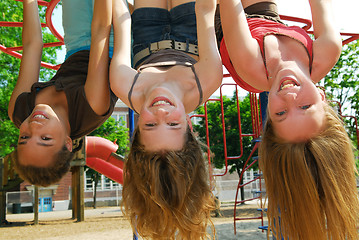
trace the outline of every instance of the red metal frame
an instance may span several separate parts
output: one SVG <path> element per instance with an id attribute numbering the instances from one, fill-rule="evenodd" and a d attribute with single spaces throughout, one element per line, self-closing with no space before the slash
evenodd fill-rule
<path id="1" fill-rule="evenodd" d="M 58 32 L 53 25 L 52 20 L 52 14 L 54 9 L 60 0 L 52 0 L 48 2 L 42 0 L 38 0 L 38 5 L 47 7 L 45 15 L 46 23 L 41 23 L 42 28 L 48 28 L 51 32 L 59 41 L 60 42 L 45 43 L 44 46 L 45 48 L 50 47 L 54 47 L 64 45 L 63 38 Z M 18 51 L 20 51 L 24 50 L 22 46 L 16 47 L 7 47 L 1 44 L 0 45 L 0 50 L 10 55 L 20 59 L 22 58 L 22 54 Z M 23 22 L 8 22 L 0 21 L 0 27 L 21 27 L 23 26 Z M 49 69 L 58 70 L 61 64 L 56 65 L 44 62 L 41 62 L 41 66 L 42 66 Z M 13 0 L 16 1 L 22 2 L 22 0 Z"/>
<path id="2" fill-rule="evenodd" d="M 205 113 L 201 115 L 192 115 L 191 118 L 196 117 L 201 117 L 205 119 L 206 129 L 206 140 L 208 148 L 208 158 L 209 164 L 211 163 L 210 158 L 210 140 L 208 126 L 207 102 L 214 101 L 221 101 L 221 114 L 223 129 L 223 137 L 225 161 L 225 172 L 215 176 L 222 176 L 228 173 L 228 159 L 240 159 L 243 155 L 243 146 L 242 137 L 251 137 L 255 138 L 259 137 L 261 126 L 259 104 L 257 94 L 250 93 L 250 97 L 252 121 L 252 133 L 242 133 L 241 125 L 240 110 L 238 98 L 238 86 L 235 84 L 223 84 L 220 88 L 220 99 L 208 99 L 204 105 Z M 227 152 L 226 139 L 225 114 L 223 106 L 223 97 L 222 88 L 228 85 L 232 85 L 236 87 L 236 91 L 235 92 L 237 100 L 238 119 L 239 127 L 239 137 L 241 152 L 239 156 L 228 156 Z M 42 0 L 38 0 L 39 5 L 47 7 L 45 16 L 46 22 L 41 24 L 43 28 L 47 27 L 60 42 L 47 43 L 43 47 L 52 47 L 64 45 L 63 38 L 54 27 L 52 21 L 51 17 L 54 9 L 60 0 L 52 0 L 48 2 Z M 258 180 L 260 181 L 260 189 L 261 187 L 261 178 L 257 177 L 249 183 L 241 184 L 240 183 L 245 171 L 249 169 L 257 160 L 252 160 L 252 155 L 258 147 L 259 143 L 256 143 L 251 153 L 250 157 L 246 161 L 244 170 L 242 171 L 237 189 L 234 211 L 234 231 L 236 234 L 236 220 L 255 219 L 261 219 L 263 224 L 263 211 L 261 211 L 261 216 L 254 218 L 236 218 L 236 214 L 237 204 L 250 200 L 261 198 L 262 196 L 255 198 L 237 201 L 238 193 L 239 189 L 252 182 Z M 310 30 L 313 24 L 310 20 L 291 16 L 281 15 L 282 20 L 295 22 L 305 24 L 302 28 L 309 33 L 314 33 Z M 22 54 L 18 52 L 22 50 L 22 46 L 18 47 L 7 47 L 0 44 L 0 50 L 8 54 L 17 58 L 21 58 Z M 343 36 L 343 45 L 347 44 L 355 40 L 359 39 L 359 34 L 355 33 L 346 33 L 344 32 L 340 34 Z M 23 23 L 21 22 L 6 22 L 0 21 L 0 27 L 22 27 Z M 59 69 L 60 65 L 55 65 L 48 63 L 42 62 L 40 66 L 55 70 Z M 357 119 L 353 116 L 342 116 L 344 117 L 353 118 L 355 122 L 358 142 L 359 145 L 359 132 Z M 225 74 L 224 77 L 230 77 L 230 74 Z M 14 0 L 18 1 L 22 2 L 22 0 Z"/>
<path id="3" fill-rule="evenodd" d="M 204 118 L 206 128 L 206 132 L 207 156 L 209 164 L 211 164 L 210 151 L 210 137 L 208 125 L 207 103 L 212 102 L 219 101 L 221 104 L 221 116 L 222 126 L 224 153 L 225 168 L 223 173 L 218 174 L 214 174 L 214 176 L 223 176 L 228 173 L 228 161 L 229 159 L 233 160 L 242 158 L 243 154 L 243 140 L 242 142 L 243 137 L 251 137 L 255 138 L 259 137 L 260 133 L 260 123 L 259 103 L 257 95 L 252 93 L 250 95 L 251 110 L 252 120 L 252 133 L 242 133 L 240 112 L 239 99 L 238 85 L 234 83 L 225 83 L 220 86 L 220 99 L 209 99 L 204 103 L 204 107 L 205 113 L 203 114 L 195 114 L 190 117 L 191 119 L 195 117 Z M 223 88 L 227 86 L 231 86 L 235 87 L 235 94 L 237 102 L 238 122 L 238 129 L 239 139 L 238 139 L 240 147 L 240 155 L 236 156 L 228 156 L 227 147 L 226 133 L 225 114 L 223 103 Z M 224 77 L 230 77 L 230 74 L 225 74 Z"/>

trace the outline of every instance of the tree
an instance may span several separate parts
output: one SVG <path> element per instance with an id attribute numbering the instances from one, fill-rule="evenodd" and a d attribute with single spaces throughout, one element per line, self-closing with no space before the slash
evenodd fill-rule
<path id="1" fill-rule="evenodd" d="M 254 145 L 252 142 L 253 137 L 242 137 L 242 146 L 241 148 L 240 135 L 240 128 L 241 130 L 241 134 L 252 134 L 251 108 L 249 95 L 239 101 L 241 125 L 239 129 L 238 117 L 237 102 L 235 93 L 232 98 L 224 97 L 223 96 L 224 119 L 226 130 L 227 156 L 242 156 L 238 159 L 228 159 L 229 173 L 236 171 L 239 177 L 241 175 L 243 167 Z M 210 144 L 210 149 L 213 154 L 212 163 L 214 167 L 220 169 L 225 166 L 225 157 L 223 139 L 223 135 L 221 115 L 221 105 L 220 101 L 216 101 L 207 103 L 208 124 Z M 205 121 L 202 117 L 198 124 L 194 125 L 194 129 L 199 133 L 200 140 L 206 143 L 206 134 Z M 204 107 L 202 106 L 197 109 L 197 114 L 204 114 Z M 241 199 L 244 199 L 244 189 L 241 187 Z"/>
<path id="2" fill-rule="evenodd" d="M 341 111 L 346 115 L 352 115 L 358 119 L 359 115 L 359 39 L 344 46 L 343 47 L 341 55 L 337 63 L 325 78 L 324 81 L 325 91 L 328 99 L 338 101 L 342 107 Z M 356 131 L 354 123 L 353 118 L 349 119 L 346 118 L 345 121 L 349 134 L 354 142 L 355 146 L 358 146 L 356 135 Z"/>
<path id="3" fill-rule="evenodd" d="M 107 121 L 98 128 L 88 135 L 102 137 L 116 143 L 119 146 L 116 152 L 117 154 L 124 155 L 129 149 L 129 138 L 128 129 L 123 126 L 124 122 L 117 122 L 114 118 L 110 117 Z M 90 168 L 85 166 L 86 172 L 89 177 L 94 184 L 93 193 L 93 208 L 96 208 L 96 204 L 97 190 L 98 183 L 101 178 L 101 174 L 94 170 Z"/>
<path id="4" fill-rule="evenodd" d="M 3 157 L 13 151 L 17 144 L 18 130 L 13 124 L 9 118 L 7 112 L 9 100 L 16 83 L 18 74 L 20 67 L 20 60 L 14 57 L 8 55 L 0 51 L 0 119 L 1 123 L 0 128 L 0 157 Z M 23 14 L 22 7 L 22 3 L 17 1 L 0 1 L 0 21 L 8 21 L 21 22 Z M 22 29 L 18 27 L 0 27 L 0 44 L 1 44 L 7 47 L 14 47 L 22 45 L 22 39 L 21 37 Z M 43 56 L 42 60 L 54 64 L 56 61 L 56 48 L 46 48 L 43 52 Z M 40 73 L 40 81 L 48 80 L 55 72 L 52 70 L 41 68 Z M 43 34 L 43 42 L 53 42 L 58 40 L 48 31 L 44 29 Z M 42 22 L 45 22 L 45 8 L 40 6 L 39 9 L 39 14 Z"/>

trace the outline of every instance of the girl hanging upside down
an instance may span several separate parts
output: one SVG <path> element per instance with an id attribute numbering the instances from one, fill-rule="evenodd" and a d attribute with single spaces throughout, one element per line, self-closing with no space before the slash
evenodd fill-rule
<path id="1" fill-rule="evenodd" d="M 223 29 L 223 38 L 220 44 L 220 51 L 223 63 L 240 86 L 249 91 L 256 92 L 268 91 L 268 118 L 265 125 L 259 152 L 260 166 L 263 171 L 268 199 L 268 207 L 269 227 L 277 238 L 292 239 L 357 239 L 358 197 L 356 188 L 354 156 L 351 142 L 336 111 L 331 108 L 326 101 L 324 92 L 315 86 L 330 70 L 338 60 L 341 50 L 341 40 L 339 32 L 334 28 L 331 0 L 309 0 L 313 17 L 314 41 L 302 28 L 295 26 L 288 26 L 282 23 L 277 11 L 276 0 L 221 0 L 219 5 L 221 21 Z M 218 27 L 217 37 L 221 38 L 221 31 Z"/>
<path id="2" fill-rule="evenodd" d="M 195 138 L 187 122 L 186 116 L 204 102 L 220 86 L 222 79 L 222 67 L 216 43 L 214 26 L 215 0 L 200 0 L 194 1 L 184 0 L 135 0 L 132 16 L 133 48 L 133 69 L 131 65 L 131 40 L 130 35 L 131 17 L 124 1 L 115 1 L 114 16 L 115 50 L 110 69 L 110 78 L 111 88 L 120 99 L 140 115 L 124 169 L 123 202 L 125 214 L 130 217 L 133 229 L 143 238 L 160 239 L 204 239 L 208 237 L 206 228 L 210 223 L 210 211 L 213 207 L 213 198 L 210 188 L 208 172 L 200 145 Z"/>
<path id="3" fill-rule="evenodd" d="M 95 7 L 92 0 L 62 0 L 63 16 L 64 38 L 67 54 L 67 58 L 55 75 L 49 82 L 38 82 L 43 45 L 41 27 L 38 12 L 37 0 L 23 0 L 24 12 L 22 40 L 23 44 L 23 54 L 18 79 L 10 100 L 8 110 L 9 117 L 20 130 L 18 145 L 15 152 L 14 167 L 21 178 L 35 185 L 47 186 L 57 182 L 68 172 L 73 155 L 72 150 L 72 140 L 83 136 L 91 132 L 103 123 L 112 114 L 117 98 L 110 90 L 108 77 L 109 67 L 109 57 L 110 33 L 112 18 L 112 0 L 95 1 Z"/>

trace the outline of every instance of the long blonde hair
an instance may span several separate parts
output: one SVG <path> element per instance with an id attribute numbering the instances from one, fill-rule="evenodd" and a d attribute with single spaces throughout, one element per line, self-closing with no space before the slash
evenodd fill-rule
<path id="1" fill-rule="evenodd" d="M 206 230 L 209 224 L 212 228 L 212 232 L 214 237 L 214 227 L 210 217 L 210 211 L 214 209 L 214 199 L 210 189 L 208 172 L 201 148 L 190 129 L 188 127 L 185 144 L 182 150 L 178 151 L 154 152 L 146 152 L 143 145 L 139 142 L 140 134 L 139 129 L 135 130 L 133 142 L 124 169 L 123 200 L 124 214 L 130 219 L 133 230 L 138 232 L 140 236 L 146 239 L 209 239 L 210 237 Z"/>
<path id="2" fill-rule="evenodd" d="M 262 142 L 259 151 L 260 166 L 264 176 L 268 200 L 268 216 L 269 226 L 276 238 L 293 239 L 337 240 L 350 239 L 358 239 L 357 225 L 359 204 L 355 175 L 356 171 L 352 144 L 344 128 L 341 120 L 334 110 L 326 104 L 326 128 L 317 136 L 302 143 L 285 143 L 274 134 L 272 123 L 268 120 L 264 129 Z"/>

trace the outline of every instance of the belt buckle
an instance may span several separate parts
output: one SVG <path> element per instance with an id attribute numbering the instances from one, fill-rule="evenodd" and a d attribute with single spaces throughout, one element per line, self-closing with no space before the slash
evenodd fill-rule
<path id="1" fill-rule="evenodd" d="M 150 53 L 154 53 L 160 51 L 158 50 L 169 49 L 173 49 L 173 40 L 163 40 L 158 42 L 152 43 L 151 44 L 149 49 Z"/>
<path id="2" fill-rule="evenodd" d="M 157 42 L 158 44 L 158 48 L 159 50 L 166 49 L 173 49 L 173 40 L 164 40 Z"/>

